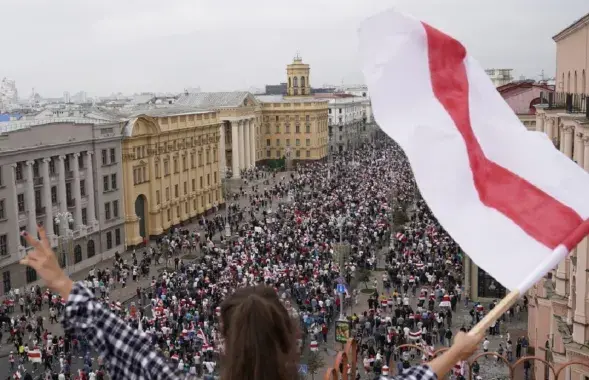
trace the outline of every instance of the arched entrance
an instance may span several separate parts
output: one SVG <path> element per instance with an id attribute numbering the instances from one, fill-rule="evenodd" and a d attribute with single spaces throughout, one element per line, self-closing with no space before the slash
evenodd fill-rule
<path id="1" fill-rule="evenodd" d="M 139 220 L 139 233 L 141 237 L 146 238 L 147 236 L 147 206 L 148 206 L 146 197 L 142 193 L 136 198 L 135 205 L 135 213 Z"/>

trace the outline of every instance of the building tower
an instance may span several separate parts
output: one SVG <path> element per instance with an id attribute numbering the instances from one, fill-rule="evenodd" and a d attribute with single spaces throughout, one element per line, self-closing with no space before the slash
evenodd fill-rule
<path id="1" fill-rule="evenodd" d="M 287 65 L 287 96 L 311 96 L 310 75 L 309 77 L 310 70 L 309 65 L 302 62 L 302 59 L 297 52 L 291 64 Z"/>

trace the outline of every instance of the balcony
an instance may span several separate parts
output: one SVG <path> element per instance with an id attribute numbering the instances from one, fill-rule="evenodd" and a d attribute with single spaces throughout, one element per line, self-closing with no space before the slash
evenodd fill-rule
<path id="1" fill-rule="evenodd" d="M 542 103 L 547 104 L 549 109 L 563 109 L 565 113 L 574 114 L 585 114 L 588 119 L 589 117 L 589 97 L 585 94 L 575 94 L 560 92 L 554 93 L 549 93 L 547 94 L 541 93 Z"/>
<path id="2" fill-rule="evenodd" d="M 42 186 L 44 181 L 43 182 L 43 177 L 35 177 L 33 183 L 34 181 L 34 186 Z"/>
<path id="3" fill-rule="evenodd" d="M 68 199 L 67 202 L 67 206 L 68 208 L 75 207 L 76 204 L 75 199 Z"/>
<path id="4" fill-rule="evenodd" d="M 65 176 L 65 178 L 69 180 L 69 179 L 73 179 L 74 175 L 73 171 L 69 170 L 71 171 L 66 171 Z"/>
<path id="5" fill-rule="evenodd" d="M 37 207 L 35 210 L 36 216 L 40 216 L 45 215 L 46 211 L 46 208 L 44 207 Z"/>

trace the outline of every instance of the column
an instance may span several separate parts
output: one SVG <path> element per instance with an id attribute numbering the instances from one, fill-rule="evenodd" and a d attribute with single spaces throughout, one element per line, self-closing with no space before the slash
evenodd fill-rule
<path id="1" fill-rule="evenodd" d="M 572 159 L 573 137 L 573 129 L 570 127 L 565 127 L 564 132 L 564 152 L 566 156 Z"/>
<path id="2" fill-rule="evenodd" d="M 575 278 L 576 283 L 575 286 L 575 290 L 572 296 L 576 297 L 575 301 L 574 322 L 584 325 L 586 322 L 586 303 L 585 301 L 587 289 L 587 272 L 582 268 L 587 268 L 588 239 L 586 236 L 577 247 L 577 260 L 576 267 L 580 269 L 576 271 Z M 585 336 L 585 326 L 579 326 L 575 324 L 573 328 L 573 335 L 574 339 L 581 338 L 579 341 L 586 341 Z"/>
<path id="3" fill-rule="evenodd" d="M 589 136 L 587 136 L 583 138 L 584 154 L 583 166 L 586 171 L 589 171 Z"/>
<path id="4" fill-rule="evenodd" d="M 543 132 L 544 132 L 544 115 L 538 114 L 536 116 L 536 131 Z"/>
<path id="5" fill-rule="evenodd" d="M 584 157 L 584 145 L 582 139 L 583 135 L 581 133 L 577 133 L 575 134 L 574 147 L 574 154 L 575 158 L 574 159 L 577 163 L 579 166 L 583 167 Z"/>
<path id="6" fill-rule="evenodd" d="M 255 167 L 256 163 L 256 155 L 257 153 L 255 141 L 256 141 L 257 133 L 256 129 L 255 118 L 254 119 L 250 119 L 250 142 L 249 140 L 250 148 L 250 165 L 251 167 Z"/>
<path id="7" fill-rule="evenodd" d="M 232 168 L 233 178 L 240 178 L 239 163 L 239 126 L 238 121 L 231 121 L 232 137 Z"/>
<path id="8" fill-rule="evenodd" d="M 67 212 L 66 188 L 65 165 L 64 160 L 65 162 L 66 156 L 61 154 L 59 157 L 59 166 L 58 181 L 59 179 L 58 187 L 59 209 L 61 213 Z"/>
<path id="9" fill-rule="evenodd" d="M 75 222 L 75 229 L 78 230 L 83 226 L 82 219 L 82 211 L 80 185 L 80 178 L 79 163 L 78 158 L 80 157 L 80 153 L 74 153 L 72 162 L 74 179 L 73 177 L 72 189 L 73 195 L 75 202 L 75 212 L 74 216 Z"/>
<path id="10" fill-rule="evenodd" d="M 238 143 L 239 151 L 239 167 L 240 169 L 244 169 L 246 168 L 245 155 L 245 139 L 244 134 L 245 124 L 244 120 L 239 123 L 241 124 L 239 128 L 238 127 L 239 137 Z"/>
<path id="11" fill-rule="evenodd" d="M 244 157 L 245 155 L 244 166 L 245 168 L 249 168 L 251 166 L 250 151 L 250 122 L 249 120 L 245 120 L 243 125 L 244 129 L 244 140 L 243 144 L 245 149 L 244 150 Z"/>
<path id="12" fill-rule="evenodd" d="M 554 120 L 551 118 L 547 118 L 545 122 L 545 128 L 546 134 L 551 141 L 552 141 L 553 137 L 553 128 Z"/>
<path id="13" fill-rule="evenodd" d="M 52 158 L 44 158 L 42 161 L 43 191 L 43 202 L 45 206 L 45 217 L 44 225 L 46 233 L 49 237 L 54 234 L 53 225 L 53 217 L 51 195 L 51 184 L 49 172 L 49 164 Z"/>
<path id="14" fill-rule="evenodd" d="M 220 137 L 218 149 L 219 149 L 219 167 L 223 173 L 226 169 L 226 158 L 225 137 L 225 122 L 222 122 L 221 126 L 220 127 Z"/>
<path id="15" fill-rule="evenodd" d="M 89 225 L 94 225 L 96 221 L 95 204 L 95 199 L 93 169 L 93 152 L 88 151 L 86 157 L 86 178 L 88 201 L 88 206 L 87 210 L 88 212 L 87 216 Z"/>
<path id="16" fill-rule="evenodd" d="M 10 223 L 9 225 L 13 226 L 13 230 L 12 234 L 17 243 L 15 245 L 19 251 L 22 249 L 19 238 L 20 234 L 20 230 L 18 220 L 18 214 L 16 183 L 16 168 L 17 164 L 15 163 L 9 165 L 9 174 L 8 183 L 7 187 L 9 188 L 11 193 L 10 197 L 7 202 L 6 206 L 8 214 L 7 215 L 14 220 L 14 223 Z M 12 245 L 9 238 L 10 247 Z"/>
<path id="17" fill-rule="evenodd" d="M 27 168 L 26 169 L 27 184 L 26 193 L 27 213 L 28 219 L 27 228 L 27 232 L 36 238 L 37 232 L 36 209 L 34 191 L 34 186 L 33 169 L 34 161 L 26 161 Z"/>

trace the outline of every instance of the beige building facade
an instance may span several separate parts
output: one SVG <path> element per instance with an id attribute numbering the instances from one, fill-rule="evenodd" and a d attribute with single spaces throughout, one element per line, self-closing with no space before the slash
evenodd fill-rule
<path id="1" fill-rule="evenodd" d="M 588 240 L 586 237 L 555 270 L 534 286 L 529 293 L 530 305 L 528 331 L 531 345 L 535 350 L 535 355 L 546 359 L 557 369 L 570 361 L 589 365 L 589 285 Z M 585 80 L 585 74 L 589 68 L 587 59 L 589 51 L 589 14 L 588 14 L 553 37 L 557 48 L 556 92 L 545 97 L 546 101 L 536 106 L 536 130 L 545 134 L 561 152 L 589 172 L 589 114 L 587 110 L 587 90 Z M 573 364 L 565 367 L 567 379 L 584 380 L 589 376 L 589 370 L 587 366 Z M 537 379 L 546 377 L 544 366 L 536 361 L 535 373 Z"/>
<path id="2" fill-rule="evenodd" d="M 219 154 L 222 124 L 217 111 L 176 108 L 156 109 L 137 115 L 127 122 L 123 129 L 122 153 L 124 180 L 126 246 L 135 246 L 152 237 L 161 235 L 168 229 L 205 213 L 216 204 L 223 203 L 219 170 Z"/>
<path id="3" fill-rule="evenodd" d="M 264 95 L 255 97 L 261 104 L 261 123 L 259 132 L 261 160 L 270 160 L 288 157 L 295 162 L 314 161 L 324 159 L 328 153 L 328 100 L 324 99 L 313 98 L 311 93 L 310 74 L 310 66 L 303 63 L 301 58 L 297 55 L 291 64 L 287 65 L 287 95 Z"/>

